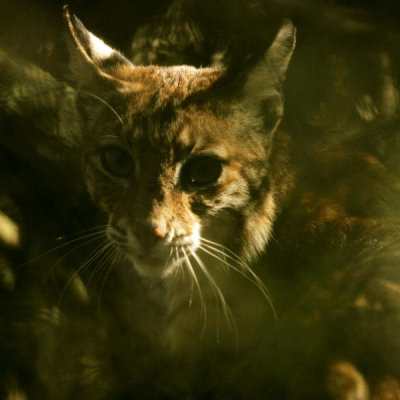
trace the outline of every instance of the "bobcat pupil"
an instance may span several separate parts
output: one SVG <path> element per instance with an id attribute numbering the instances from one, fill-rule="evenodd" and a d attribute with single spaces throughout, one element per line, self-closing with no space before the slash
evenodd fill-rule
<path id="1" fill-rule="evenodd" d="M 222 166 L 221 161 L 215 158 L 209 157 L 198 157 L 189 161 L 184 167 L 182 173 L 182 180 L 184 185 L 197 187 L 206 186 L 215 183 L 218 179 L 221 174 L 222 170 Z"/>
<path id="2" fill-rule="evenodd" d="M 115 176 L 120 177 L 125 177 L 130 174 L 133 168 L 133 161 L 130 155 L 124 150 L 116 146 L 107 146 L 101 150 L 100 157 L 101 164 L 104 170 L 109 173 Z"/>

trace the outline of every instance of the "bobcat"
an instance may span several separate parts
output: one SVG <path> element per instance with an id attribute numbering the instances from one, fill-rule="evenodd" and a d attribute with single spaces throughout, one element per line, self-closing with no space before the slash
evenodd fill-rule
<path id="1" fill-rule="evenodd" d="M 295 28 L 289 20 L 285 22 L 262 59 L 239 74 L 220 68 L 136 66 L 91 33 L 66 9 L 66 16 L 71 36 L 71 70 L 78 87 L 78 96 L 84 122 L 84 171 L 90 196 L 108 216 L 107 236 L 127 265 L 132 265 L 145 280 L 153 281 L 154 299 L 164 311 L 157 344 L 177 368 L 170 380 L 177 393 L 184 393 L 191 398 L 308 398 L 366 399 L 400 395 L 396 378 L 400 375 L 398 237 L 399 183 L 373 156 L 343 146 L 301 148 L 279 127 L 283 114 L 282 87 L 295 43 Z"/>
<path id="2" fill-rule="evenodd" d="M 136 66 L 85 28 L 81 21 L 65 9 L 69 35 L 71 79 L 78 90 L 46 78 L 50 93 L 59 93 L 71 122 L 54 120 L 69 147 L 68 156 L 82 155 L 85 182 L 92 199 L 109 222 L 87 236 L 93 240 L 107 236 L 107 241 L 84 258 L 85 248 L 69 261 L 75 273 L 59 268 L 55 278 L 49 277 L 55 287 L 47 293 L 33 284 L 42 271 L 34 268 L 18 284 L 18 297 L 1 294 L 2 324 L 0 393 L 2 398 L 57 399 L 204 399 L 386 399 L 399 397 L 400 360 L 399 201 L 399 181 L 372 155 L 348 145 L 305 145 L 283 129 L 283 86 L 295 44 L 295 27 L 285 20 L 264 56 L 242 70 L 219 68 Z M 88 218 L 85 204 L 74 204 L 78 218 Z M 92 271 L 86 269 L 97 253 L 101 258 Z M 97 283 L 93 276 L 104 269 L 104 276 Z M 65 175 L 69 166 L 60 164 L 60 173 Z M 71 187 L 79 193 L 79 179 Z M 39 114 L 36 123 L 47 122 Z M 80 118 L 72 104 L 75 100 Z M 27 68 L 23 73 L 38 72 Z"/>

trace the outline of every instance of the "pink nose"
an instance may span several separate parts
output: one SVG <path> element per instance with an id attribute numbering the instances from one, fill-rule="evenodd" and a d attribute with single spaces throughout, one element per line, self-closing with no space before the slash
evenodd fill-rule
<path id="1" fill-rule="evenodd" d="M 158 227 L 155 227 L 153 230 L 154 235 L 159 238 L 164 238 L 165 236 L 165 232 Z"/>
<path id="2" fill-rule="evenodd" d="M 137 221 L 133 227 L 134 234 L 138 242 L 144 247 L 152 247 L 158 244 L 161 240 L 165 238 L 166 232 L 162 228 L 153 225 L 147 222 L 139 222 Z"/>

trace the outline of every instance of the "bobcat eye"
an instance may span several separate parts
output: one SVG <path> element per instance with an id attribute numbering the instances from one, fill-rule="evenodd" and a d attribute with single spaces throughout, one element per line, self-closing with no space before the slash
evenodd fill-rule
<path id="1" fill-rule="evenodd" d="M 124 150 L 119 147 L 115 146 L 108 146 L 101 149 L 100 154 L 100 161 L 102 166 L 104 170 L 113 175 L 117 177 L 125 177 L 130 174 L 133 168 L 133 161 L 130 155 Z"/>
<path id="2" fill-rule="evenodd" d="M 188 186 L 198 186 L 196 187 L 206 186 L 212 184 L 216 182 L 220 176 L 222 171 L 222 162 L 218 159 L 211 157 L 205 156 L 201 156 L 193 159 L 187 162 L 183 167 L 181 174 L 181 178 L 183 183 Z"/>

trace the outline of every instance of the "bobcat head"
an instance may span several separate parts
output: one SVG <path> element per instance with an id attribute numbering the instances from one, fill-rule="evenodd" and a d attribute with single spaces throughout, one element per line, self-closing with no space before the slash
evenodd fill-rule
<path id="1" fill-rule="evenodd" d="M 109 216 L 108 237 L 133 263 L 142 275 L 159 277 L 166 276 L 190 259 L 194 259 L 201 267 L 199 250 L 210 251 L 223 246 L 250 260 L 264 248 L 270 236 L 275 213 L 273 175 L 270 165 L 270 157 L 274 136 L 283 115 L 282 85 L 295 43 L 295 29 L 290 21 L 285 21 L 262 60 L 237 77 L 224 68 L 196 68 L 189 66 L 136 66 L 86 29 L 80 20 L 66 9 L 65 13 L 70 33 L 71 71 L 79 93 L 79 106 L 84 116 L 84 168 L 88 190 L 95 201 Z"/>

